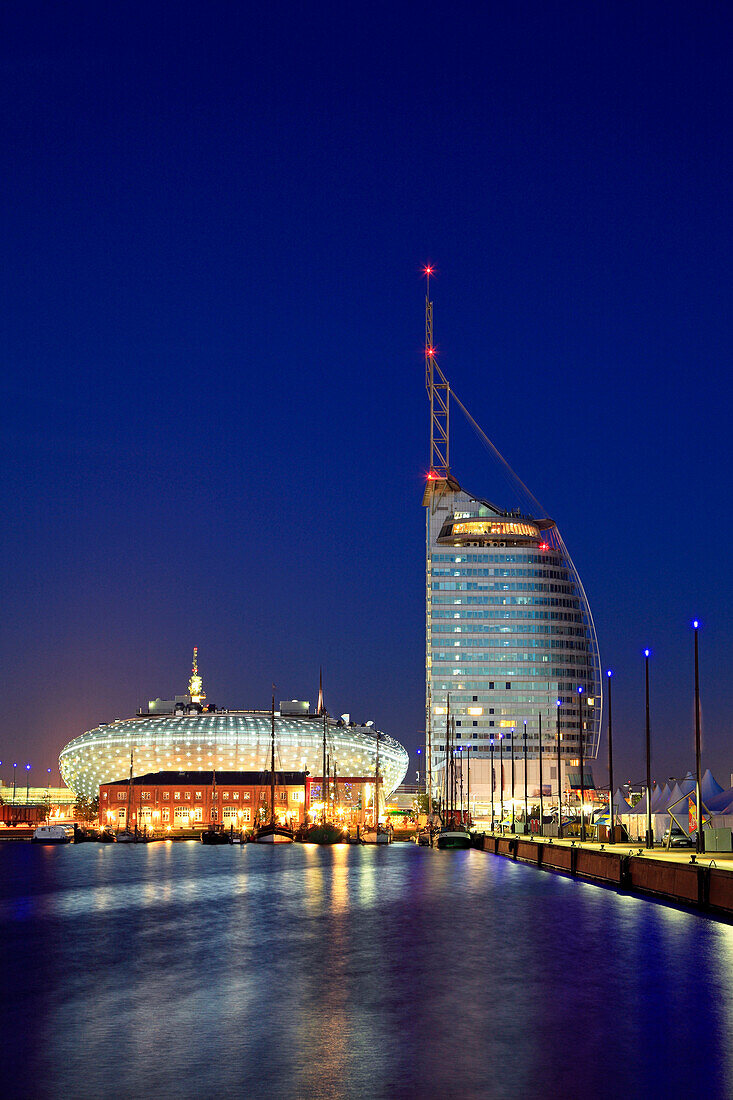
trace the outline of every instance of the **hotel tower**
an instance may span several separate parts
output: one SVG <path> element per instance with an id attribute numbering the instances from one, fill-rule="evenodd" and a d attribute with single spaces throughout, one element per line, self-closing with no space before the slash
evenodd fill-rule
<path id="1" fill-rule="evenodd" d="M 493 789 L 509 783 L 506 765 L 513 754 L 516 760 L 517 791 L 524 798 L 523 762 L 526 747 L 529 796 L 539 793 L 540 717 L 542 726 L 544 793 L 557 793 L 557 748 L 559 739 L 562 789 L 578 787 L 581 735 L 585 761 L 598 755 L 602 707 L 599 653 L 591 611 L 579 577 L 555 522 L 543 515 L 541 507 L 513 474 L 535 508 L 530 511 L 508 511 L 490 500 L 464 490 L 450 470 L 450 416 L 453 403 L 478 427 L 453 393 L 435 357 L 429 269 L 426 269 L 426 384 L 430 405 L 430 462 L 423 502 L 426 509 L 426 759 L 434 793 L 439 794 L 446 757 L 447 724 L 450 715 L 453 745 L 462 760 L 470 759 L 472 789 L 484 805 L 492 795 L 489 758 L 493 758 Z M 496 778 L 500 755 L 504 763 L 503 779 Z"/>

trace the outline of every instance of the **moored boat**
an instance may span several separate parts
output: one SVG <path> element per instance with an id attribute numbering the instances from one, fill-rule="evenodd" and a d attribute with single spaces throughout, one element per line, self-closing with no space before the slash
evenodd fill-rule
<path id="1" fill-rule="evenodd" d="M 449 824 L 441 828 L 436 835 L 435 842 L 438 849 L 468 849 L 472 847 L 472 836 L 468 829 L 460 825 L 453 825 Z"/>
<path id="2" fill-rule="evenodd" d="M 42 844 L 67 844 L 72 842 L 74 838 L 74 832 L 72 827 L 61 825 L 41 825 L 35 829 L 31 839 L 31 843 Z"/>
<path id="3" fill-rule="evenodd" d="M 200 839 L 201 843 L 209 845 L 221 845 L 233 843 L 232 834 L 221 827 L 217 828 L 213 823 L 208 829 L 204 830 L 200 833 Z"/>
<path id="4" fill-rule="evenodd" d="M 276 823 L 265 823 L 256 830 L 253 840 L 257 843 L 292 843 L 294 840 L 294 831 L 287 826 Z"/>

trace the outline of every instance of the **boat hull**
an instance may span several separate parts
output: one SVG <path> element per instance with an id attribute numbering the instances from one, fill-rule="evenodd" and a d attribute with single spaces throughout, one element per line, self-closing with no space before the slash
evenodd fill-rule
<path id="1" fill-rule="evenodd" d="M 459 849 L 463 850 L 472 848 L 471 837 L 469 833 L 458 830 L 451 830 L 437 834 L 436 843 L 437 848 L 441 850 L 454 849 Z"/>
<path id="2" fill-rule="evenodd" d="M 274 844 L 289 843 L 293 843 L 294 839 L 293 831 L 284 826 L 263 825 L 257 832 L 253 838 L 254 843 Z"/>

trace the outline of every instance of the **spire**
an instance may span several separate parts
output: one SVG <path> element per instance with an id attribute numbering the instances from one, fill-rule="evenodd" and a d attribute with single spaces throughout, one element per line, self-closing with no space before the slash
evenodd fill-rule
<path id="1" fill-rule="evenodd" d="M 427 281 L 425 305 L 425 381 L 430 403 L 430 461 L 429 478 L 433 480 L 447 478 L 450 471 L 449 437 L 449 413 L 450 391 L 449 383 L 437 363 L 433 332 L 433 304 L 430 298 L 430 278 L 434 273 L 434 267 L 428 264 L 422 269 Z"/>
<path id="2" fill-rule="evenodd" d="M 189 681 L 189 693 L 191 702 L 197 703 L 204 702 L 206 695 L 203 689 L 202 678 L 199 674 L 197 660 L 197 647 L 194 647 L 193 652 L 192 674 Z"/>
<path id="3" fill-rule="evenodd" d="M 319 670 L 319 688 L 317 708 L 316 714 L 320 717 L 324 712 L 324 705 L 322 681 L 322 667 Z"/>

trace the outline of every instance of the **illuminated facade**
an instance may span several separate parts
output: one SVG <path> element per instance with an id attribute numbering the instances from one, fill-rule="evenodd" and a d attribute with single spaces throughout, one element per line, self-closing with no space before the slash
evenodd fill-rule
<path id="1" fill-rule="evenodd" d="M 144 713 L 92 729 L 71 740 L 60 753 L 59 764 L 64 781 L 76 792 L 94 798 L 102 784 L 128 778 L 131 752 L 134 776 L 163 772 L 212 770 L 258 772 L 266 771 L 270 764 L 271 715 L 269 711 L 212 710 L 175 699 L 173 713 Z M 309 773 L 313 776 L 322 776 L 323 717 L 307 713 L 283 714 L 284 703 L 276 714 L 276 769 Z M 374 727 L 326 718 L 326 738 L 330 769 L 336 768 L 339 777 L 374 775 L 377 740 Z M 380 771 L 386 795 L 400 784 L 408 768 L 408 754 L 401 744 L 387 735 L 379 734 Z M 154 710 L 161 710 L 161 700 L 156 700 Z"/>
<path id="2" fill-rule="evenodd" d="M 451 476 L 429 478 L 426 493 L 427 516 L 426 651 L 427 696 L 431 705 L 433 768 L 439 772 L 444 761 L 448 696 L 455 723 L 455 748 L 468 748 L 476 764 L 490 755 L 492 740 L 497 757 L 501 738 L 503 755 L 508 758 L 513 740 L 517 761 L 523 754 L 526 721 L 528 757 L 538 757 L 540 714 L 547 762 L 544 782 L 557 781 L 554 754 L 559 706 L 562 756 L 570 766 L 579 753 L 580 718 L 577 688 L 583 688 L 583 744 L 586 757 L 597 756 L 601 721 L 601 690 L 599 654 L 590 608 L 577 573 L 553 521 L 504 512 L 488 502 L 468 495 Z"/>

